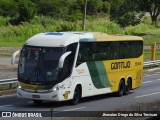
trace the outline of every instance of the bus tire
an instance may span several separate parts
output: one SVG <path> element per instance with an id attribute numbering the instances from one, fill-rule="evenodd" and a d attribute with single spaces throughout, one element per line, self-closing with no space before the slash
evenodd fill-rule
<path id="1" fill-rule="evenodd" d="M 75 87 L 73 98 L 70 102 L 73 106 L 74 105 L 78 104 L 78 103 L 80 100 L 81 96 L 81 92 L 80 87 L 76 86 L 76 89 Z"/>
<path id="2" fill-rule="evenodd" d="M 42 101 L 40 100 L 33 100 L 33 103 L 36 105 L 41 105 Z"/>
<path id="3" fill-rule="evenodd" d="M 127 81 L 127 85 L 126 83 L 125 88 L 124 94 L 127 95 L 130 93 L 131 87 L 131 80 L 129 78 Z"/>
<path id="4" fill-rule="evenodd" d="M 119 86 L 117 94 L 118 98 L 119 97 L 123 96 L 125 89 L 125 82 L 124 84 L 123 80 L 120 80 Z"/>

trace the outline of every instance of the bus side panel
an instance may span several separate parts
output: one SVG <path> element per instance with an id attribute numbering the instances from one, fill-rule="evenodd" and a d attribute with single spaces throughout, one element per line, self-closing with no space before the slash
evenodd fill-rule
<path id="1" fill-rule="evenodd" d="M 92 72 L 91 71 L 90 72 L 91 68 L 89 68 L 87 63 L 82 63 L 82 64 L 78 66 L 78 67 L 73 70 L 73 74 L 72 85 L 73 89 L 75 88 L 77 84 L 81 84 L 82 86 L 82 97 L 91 96 L 101 94 L 108 93 L 112 92 L 110 88 L 110 87 L 97 88 L 95 85 L 98 80 L 98 83 L 97 84 L 103 81 L 102 80 L 102 79 L 100 81 L 100 77 L 101 78 L 107 78 L 103 76 L 105 74 L 101 74 L 99 78 L 99 74 L 102 73 L 99 71 L 97 71 L 101 73 L 99 73 L 98 73 L 94 75 L 92 75 L 94 74 L 93 70 L 94 72 L 95 70 L 94 66 L 92 69 Z M 93 78 L 92 80 L 93 76 L 95 77 L 94 80 Z M 99 65 L 99 63 L 95 63 L 98 65 Z M 104 81 L 102 82 L 106 83 L 106 81 Z M 105 75 L 106 77 L 106 74 Z"/>
<path id="2" fill-rule="evenodd" d="M 142 70 L 135 70 L 135 79 L 133 80 L 132 89 L 134 89 L 140 87 L 142 84 Z"/>
<path id="3" fill-rule="evenodd" d="M 142 56 L 138 58 L 128 59 L 111 60 L 108 60 L 104 61 L 105 68 L 107 73 L 106 74 L 108 75 L 108 79 L 111 84 L 111 88 L 112 92 L 117 92 L 119 87 L 120 80 L 123 79 L 125 80 L 125 83 L 127 83 L 128 78 L 131 78 L 132 82 L 132 89 L 134 89 L 141 86 L 142 82 L 142 77 L 143 65 L 142 67 L 143 61 L 142 62 L 143 56 Z"/>
<path id="4" fill-rule="evenodd" d="M 74 90 L 76 86 L 76 85 L 80 84 L 82 87 L 82 97 L 89 96 L 93 95 L 94 93 L 93 89 L 93 85 L 90 74 L 88 68 L 87 64 L 85 63 L 83 63 L 81 64 L 75 68 L 73 69 L 72 78 L 72 83 L 71 81 L 72 85 L 72 92 L 74 92 Z"/>

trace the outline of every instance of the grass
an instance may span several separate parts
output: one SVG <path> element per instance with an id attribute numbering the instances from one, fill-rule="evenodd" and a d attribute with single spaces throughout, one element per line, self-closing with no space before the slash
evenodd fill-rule
<path id="1" fill-rule="evenodd" d="M 151 59 L 151 51 L 147 50 L 145 51 L 144 52 L 144 61 L 152 60 Z M 156 58 L 154 59 L 159 60 L 160 60 L 160 51 L 157 50 L 156 53 Z"/>
<path id="2" fill-rule="evenodd" d="M 27 39 L 28 39 L 32 36 L 38 33 L 45 32 L 65 31 L 82 31 L 81 25 L 82 27 L 82 22 L 79 20 L 75 21 L 55 20 L 53 18 L 47 17 L 42 16 L 44 17 L 35 16 L 35 18 L 29 23 L 26 22 L 21 24 L 17 26 L 7 25 L 1 24 L 0 29 L 0 48 L 1 46 L 10 47 L 21 47 Z M 139 24 L 135 26 L 131 26 L 124 28 L 120 27 L 119 25 L 115 23 L 110 21 L 109 18 L 105 17 L 106 18 L 98 18 L 88 19 L 86 22 L 86 30 L 84 31 L 103 32 L 104 32 L 108 34 L 120 34 L 135 35 L 142 36 L 144 39 L 144 43 L 145 45 L 149 45 L 154 42 L 157 42 L 155 43 L 160 44 L 160 39 L 159 41 L 160 35 L 160 28 L 152 26 L 150 23 L 149 25 L 150 19 L 146 18 Z M 2 23 L 4 23 L 4 19 L 1 19 Z"/>
<path id="3" fill-rule="evenodd" d="M 147 34 L 143 36 L 145 44 L 148 45 L 153 44 L 151 43 L 155 42 L 160 45 L 160 28 L 156 28 L 156 29 L 151 30 L 153 29 L 149 30 L 147 30 L 146 34 L 147 32 Z"/>
<path id="4" fill-rule="evenodd" d="M 61 20 L 53 20 L 52 18 L 46 17 L 37 17 L 37 16 L 29 23 L 23 23 L 17 26 L 7 25 L 9 26 L 1 26 L 0 29 L 0 48 L 1 46 L 10 47 L 21 47 L 27 39 L 28 39 L 32 36 L 38 33 L 45 32 L 65 31 L 82 31 L 81 25 L 82 27 L 82 22 L 79 20 L 73 22 L 69 21 Z M 84 31 L 106 32 L 104 33 L 113 34 L 123 34 L 125 33 L 123 27 L 122 29 L 119 25 L 108 20 L 108 18 L 102 18 L 96 19 L 96 18 L 92 20 L 87 20 L 86 25 L 86 30 Z"/>
<path id="5" fill-rule="evenodd" d="M 11 57 L 12 53 L 10 52 L 4 51 L 0 51 L 0 56 L 2 56 Z"/>
<path id="6" fill-rule="evenodd" d="M 0 85 L 0 91 L 3 91 L 10 90 L 9 87 L 9 85 Z M 16 84 L 13 84 L 11 89 L 16 89 Z"/>

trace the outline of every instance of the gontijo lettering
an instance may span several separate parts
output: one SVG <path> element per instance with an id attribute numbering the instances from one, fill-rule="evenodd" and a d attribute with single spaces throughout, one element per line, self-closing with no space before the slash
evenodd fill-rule
<path id="1" fill-rule="evenodd" d="M 112 62 L 111 64 L 111 68 L 112 70 L 117 69 L 118 69 L 130 68 L 130 61 L 125 61 L 127 62 Z"/>

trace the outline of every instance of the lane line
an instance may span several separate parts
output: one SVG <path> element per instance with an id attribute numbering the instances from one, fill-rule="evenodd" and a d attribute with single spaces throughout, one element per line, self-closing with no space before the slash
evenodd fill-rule
<path id="1" fill-rule="evenodd" d="M 155 76 L 160 74 L 154 74 L 151 76 Z"/>
<path id="2" fill-rule="evenodd" d="M 155 92 L 157 93 L 153 93 L 144 95 L 133 97 L 135 98 L 139 98 L 149 96 L 153 95 L 160 94 L 160 92 Z"/>
<path id="3" fill-rule="evenodd" d="M 150 71 L 148 72 L 152 71 L 159 70 L 160 68 L 155 68 L 147 70 L 144 71 Z"/>
<path id="4" fill-rule="evenodd" d="M 160 81 L 160 79 L 155 80 L 151 81 L 141 82 L 144 83 L 148 83 L 158 81 Z"/>
<path id="5" fill-rule="evenodd" d="M 79 107 L 81 108 L 77 108 L 65 110 L 62 111 L 72 111 L 82 109 L 87 108 L 85 107 Z"/>
<path id="6" fill-rule="evenodd" d="M 144 77 L 155 76 L 156 76 L 160 74 L 156 74 L 148 75 L 146 74 L 141 77 Z"/>
<path id="7" fill-rule="evenodd" d="M 72 111 L 82 109 L 87 108 L 85 107 L 78 107 L 80 108 L 76 108 L 64 110 L 56 112 L 53 112 L 53 114 L 66 112 L 68 111 Z"/>
<path id="8" fill-rule="evenodd" d="M 1 107 L 6 107 L 13 106 L 13 104 L 9 104 L 11 105 L 6 105 L 0 106 Z"/>
<path id="9" fill-rule="evenodd" d="M 13 95 L 4 95 L 0 96 L 0 98 L 8 97 L 12 97 L 17 95 L 15 94 L 11 94 Z"/>
<path id="10" fill-rule="evenodd" d="M 143 75 L 143 77 L 146 77 L 151 76 L 153 75 Z"/>
<path id="11" fill-rule="evenodd" d="M 144 83 L 149 83 L 154 81 L 147 81 L 145 82 L 141 82 Z"/>

